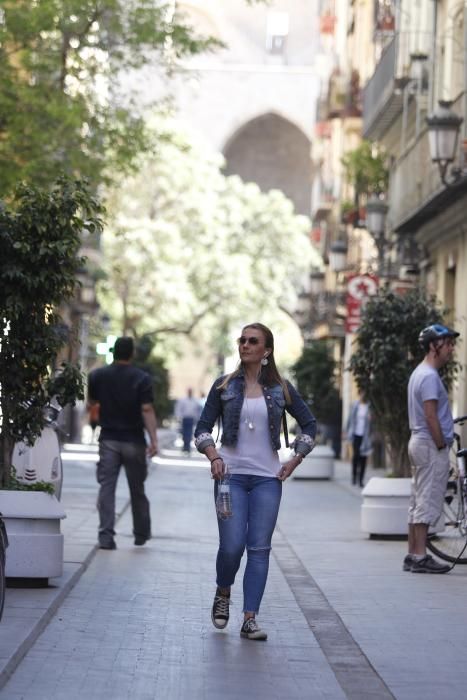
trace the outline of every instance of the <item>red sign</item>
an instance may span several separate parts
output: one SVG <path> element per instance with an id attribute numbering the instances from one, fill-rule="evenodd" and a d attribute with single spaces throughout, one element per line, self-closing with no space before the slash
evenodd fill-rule
<path id="1" fill-rule="evenodd" d="M 345 328 L 345 333 L 355 333 L 359 328 L 361 317 L 361 310 L 369 296 L 373 295 L 377 292 L 378 286 L 378 278 L 372 275 L 364 274 L 360 275 L 353 275 L 348 278 L 346 302 L 347 313 L 346 317 Z"/>

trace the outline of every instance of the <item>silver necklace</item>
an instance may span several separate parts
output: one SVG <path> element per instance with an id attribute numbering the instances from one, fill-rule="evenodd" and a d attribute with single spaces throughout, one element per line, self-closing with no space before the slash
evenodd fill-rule
<path id="1" fill-rule="evenodd" d="M 249 430 L 253 431 L 255 429 L 254 418 L 254 411 L 250 413 L 250 408 L 248 403 L 247 394 L 247 390 L 248 388 L 245 382 L 245 389 L 244 396 L 245 408 L 247 416 L 244 422 L 247 426 Z M 254 389 L 258 383 L 258 381 L 256 381 L 251 388 Z"/>

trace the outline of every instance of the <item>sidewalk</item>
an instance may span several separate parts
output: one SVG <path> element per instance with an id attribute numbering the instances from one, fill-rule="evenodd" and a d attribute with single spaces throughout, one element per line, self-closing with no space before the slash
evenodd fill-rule
<path id="1" fill-rule="evenodd" d="M 402 572 L 401 565 L 406 545 L 401 541 L 369 541 L 359 530 L 360 491 L 349 485 L 350 465 L 338 462 L 334 482 L 291 480 L 286 482 L 277 532 L 274 539 L 270 574 L 260 619 L 270 637 L 266 644 L 248 642 L 239 638 L 241 614 L 241 582 L 234 587 L 232 617 L 226 632 L 217 632 L 209 622 L 217 535 L 206 463 L 195 457 L 186 459 L 169 450 L 166 458 L 160 459 L 147 483 L 152 505 L 154 539 L 143 548 L 134 548 L 131 536 L 131 513 L 126 509 L 118 523 L 117 552 L 100 551 L 90 560 L 96 533 L 94 464 L 82 461 L 73 481 L 67 468 L 64 501 L 69 514 L 67 551 L 70 555 L 68 579 L 45 591 L 7 591 L 7 605 L 0 629 L 0 663 L 14 652 L 17 659 L 3 665 L 2 683 L 20 655 L 13 632 L 19 621 L 31 629 L 23 645 L 31 648 L 1 692 L 0 697 L 10 700 L 70 700 L 76 698 L 148 699 L 238 700 L 246 696 L 261 700 L 281 698 L 340 700 L 344 699 L 457 700 L 465 697 L 464 645 L 467 611 L 461 603 L 467 580 L 467 569 L 459 567 L 447 576 L 417 576 Z M 122 482 L 118 508 L 123 509 L 125 486 Z M 32 630 L 32 615 L 40 618 Z M 52 612 L 63 601 L 57 616 Z"/>
<path id="2" fill-rule="evenodd" d="M 74 445 L 62 453 L 64 477 L 61 501 L 67 516 L 61 523 L 61 530 L 64 535 L 64 572 L 60 578 L 50 579 L 48 588 L 7 588 L 3 616 L 0 622 L 0 690 L 25 654 L 45 628 L 55 613 L 86 569 L 97 551 L 97 537 L 98 519 L 96 507 L 97 489 L 95 474 L 97 455 L 97 445 Z M 128 488 L 123 475 L 118 482 L 116 502 L 116 512 L 119 519 L 129 505 Z M 174 436 L 172 431 L 159 429 L 159 439 L 163 447 L 171 444 Z"/>

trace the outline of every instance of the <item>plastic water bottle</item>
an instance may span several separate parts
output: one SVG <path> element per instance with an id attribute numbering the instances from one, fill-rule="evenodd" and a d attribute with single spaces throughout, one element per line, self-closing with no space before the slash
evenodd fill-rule
<path id="1" fill-rule="evenodd" d="M 232 516 L 232 509 L 231 494 L 229 480 L 230 478 L 227 472 L 220 481 L 218 487 L 216 502 L 216 508 L 217 514 L 220 519 L 226 519 Z"/>

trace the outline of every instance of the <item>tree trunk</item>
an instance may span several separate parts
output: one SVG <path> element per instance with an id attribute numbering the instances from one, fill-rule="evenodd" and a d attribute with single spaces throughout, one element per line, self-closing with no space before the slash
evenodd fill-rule
<path id="1" fill-rule="evenodd" d="M 407 448 L 407 444 L 399 435 L 396 439 L 389 440 L 388 449 L 390 460 L 390 467 L 395 478 L 396 477 L 410 477 L 410 465 Z"/>
<path id="2" fill-rule="evenodd" d="M 12 462 L 12 457 L 14 445 L 11 439 L 4 434 L 0 434 L 0 488 L 3 489 L 8 488 L 10 478 Z"/>

